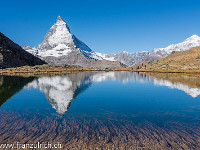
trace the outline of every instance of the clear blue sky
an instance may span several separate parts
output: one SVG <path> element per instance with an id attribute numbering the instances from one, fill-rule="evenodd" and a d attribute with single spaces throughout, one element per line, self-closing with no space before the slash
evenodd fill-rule
<path id="1" fill-rule="evenodd" d="M 200 35 L 200 0 L 119 0 L 46 0 L 2 0 L 0 6 L 0 31 L 20 45 L 26 45 L 35 46 L 41 43 L 46 33 L 55 22 L 58 15 L 59 15 L 66 21 L 70 28 L 72 33 L 89 46 L 94 51 L 106 53 L 114 53 L 122 51 L 133 52 L 141 51 L 145 50 L 150 51 L 154 48 L 169 46 L 167 45 L 180 42 L 194 34 Z"/>

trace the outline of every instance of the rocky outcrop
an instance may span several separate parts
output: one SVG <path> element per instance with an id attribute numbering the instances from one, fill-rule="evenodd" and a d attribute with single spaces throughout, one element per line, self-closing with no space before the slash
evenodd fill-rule
<path id="1" fill-rule="evenodd" d="M 45 64 L 45 62 L 29 53 L 24 50 L 18 45 L 5 36 L 4 34 L 0 33 L 0 68 L 5 68 L 16 67 L 28 65 L 29 66 L 40 65 Z"/>

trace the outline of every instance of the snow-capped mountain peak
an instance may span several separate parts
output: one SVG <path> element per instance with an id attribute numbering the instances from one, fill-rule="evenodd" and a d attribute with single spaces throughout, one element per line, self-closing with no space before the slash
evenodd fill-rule
<path id="1" fill-rule="evenodd" d="M 70 33 L 70 30 L 66 22 L 59 16 L 58 15 L 57 20 L 55 24 L 57 26 L 63 26 L 63 28 L 67 28 L 68 29 L 68 33 Z"/>
<path id="2" fill-rule="evenodd" d="M 57 22 L 61 22 L 59 21 L 64 22 L 64 20 L 60 17 L 62 16 L 58 16 L 57 18 Z"/>
<path id="3" fill-rule="evenodd" d="M 69 47 L 73 46 L 74 48 L 75 44 L 73 42 L 72 33 L 71 35 L 70 30 L 68 26 L 67 25 L 59 15 L 56 22 L 54 25 L 53 25 L 47 33 L 42 44 L 41 43 L 41 47 L 44 47 L 48 49 L 51 49 L 59 45 L 60 44 L 64 44 Z M 65 48 L 67 47 L 62 47 Z"/>
<path id="4" fill-rule="evenodd" d="M 195 34 L 185 40 L 184 42 L 191 42 L 196 41 L 200 41 L 200 37 L 197 35 Z"/>
<path id="5" fill-rule="evenodd" d="M 190 49 L 190 48 L 200 46 L 200 37 L 197 35 L 195 34 L 193 35 L 182 42 L 178 43 L 179 44 L 174 44 L 170 45 L 165 48 L 157 48 L 153 49 L 150 55 L 156 58 L 160 58 L 168 56 L 170 54 L 174 51 L 184 51 Z"/>
<path id="6" fill-rule="evenodd" d="M 111 61 L 118 61 L 129 66 L 136 64 L 142 61 L 148 54 L 147 52 L 135 53 L 129 53 L 125 51 L 121 53 L 117 54 L 105 54 L 97 53 L 91 50 L 86 44 L 79 40 L 76 36 L 72 34 L 66 22 L 59 16 L 58 15 L 56 23 L 50 28 L 50 29 L 47 33 L 43 41 L 40 45 L 34 47 L 24 46 L 23 48 L 27 51 L 33 54 L 43 58 L 46 62 L 54 64 L 58 64 L 67 65 L 70 63 L 75 62 L 74 60 L 69 62 L 70 61 L 66 61 L 66 59 L 70 60 L 71 59 L 77 59 L 77 53 L 84 55 L 87 59 L 91 59 Z M 85 65 L 81 65 L 79 66 L 83 66 Z"/>
<path id="7" fill-rule="evenodd" d="M 86 55 L 87 54 L 90 56 L 87 56 L 93 58 L 94 52 L 84 43 L 76 37 L 75 36 L 71 34 L 70 29 L 65 21 L 59 16 L 58 15 L 56 23 L 52 26 L 45 36 L 45 37 L 42 43 L 39 45 L 32 48 L 30 47 L 23 47 L 25 50 L 35 55 L 37 55 L 44 58 L 45 57 L 50 57 L 48 56 L 54 57 L 58 57 L 65 56 L 72 52 L 72 51 L 79 50 L 84 54 Z"/>

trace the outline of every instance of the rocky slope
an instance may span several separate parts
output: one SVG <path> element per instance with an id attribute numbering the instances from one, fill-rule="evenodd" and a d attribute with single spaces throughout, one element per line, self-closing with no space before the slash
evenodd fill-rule
<path id="1" fill-rule="evenodd" d="M 134 66 L 133 68 L 137 70 L 152 71 L 156 71 L 179 72 L 200 72 L 200 47 L 195 47 L 185 51 L 175 51 L 171 54 L 168 56 L 164 58 L 157 59 L 153 61 L 148 62 Z"/>
<path id="2" fill-rule="evenodd" d="M 0 33 L 0 67 L 1 69 L 4 68 L 16 67 L 28 65 L 29 66 L 31 66 L 45 64 L 45 62 L 29 53 L 24 50 L 18 45 L 5 36 L 4 34 Z"/>
<path id="3" fill-rule="evenodd" d="M 84 67 L 91 68 L 118 68 L 125 67 L 125 65 L 119 62 L 115 61 L 111 61 L 105 60 L 89 48 L 86 44 L 81 41 L 75 36 L 71 34 L 70 30 L 65 21 L 59 16 L 58 17 L 56 23 L 53 25 L 47 33 L 45 37 L 43 42 L 39 45 L 32 48 L 28 46 L 24 46 L 23 49 L 24 49 L 30 53 L 37 55 L 47 62 L 51 64 L 57 65 L 74 66 Z"/>

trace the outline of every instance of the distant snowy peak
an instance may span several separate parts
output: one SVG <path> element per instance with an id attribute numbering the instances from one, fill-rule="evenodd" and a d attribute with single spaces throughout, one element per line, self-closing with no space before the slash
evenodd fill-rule
<path id="1" fill-rule="evenodd" d="M 75 50 L 81 50 L 81 52 L 86 51 L 87 53 L 90 52 L 90 56 L 87 56 L 93 58 L 93 54 L 94 55 L 96 54 L 84 43 L 75 36 L 71 34 L 70 29 L 64 20 L 59 16 L 58 17 L 56 23 L 52 26 L 45 36 L 44 40 L 43 41 L 40 45 L 34 47 L 24 46 L 23 48 L 30 53 L 37 55 L 41 57 L 49 57 L 47 56 L 58 57 L 67 55 L 71 52 Z"/>
<path id="2" fill-rule="evenodd" d="M 173 44 L 168 46 L 165 48 L 157 48 L 153 49 L 151 53 L 145 51 L 133 53 L 129 53 L 125 51 L 123 51 L 117 54 L 109 54 L 95 53 L 100 57 L 103 59 L 114 61 L 119 61 L 129 66 L 132 66 L 137 64 L 142 63 L 146 61 L 150 61 L 158 58 L 162 58 L 167 56 L 171 54 L 174 51 L 184 51 L 190 49 L 190 48 L 200 46 L 200 37 L 195 34 L 195 35 L 192 36 L 188 38 L 182 42 L 177 44 Z"/>
<path id="3" fill-rule="evenodd" d="M 200 37 L 197 35 L 195 34 L 185 40 L 186 41 L 190 42 L 191 41 L 199 41 L 200 39 Z"/>
<path id="4" fill-rule="evenodd" d="M 200 37 L 195 34 L 195 35 L 192 36 L 183 41 L 183 42 L 176 44 L 169 45 L 168 47 L 164 48 L 157 48 L 153 49 L 150 55 L 155 57 L 160 58 L 168 56 L 170 54 L 171 54 L 172 51 L 184 51 L 190 49 L 190 48 L 200 46 Z"/>

